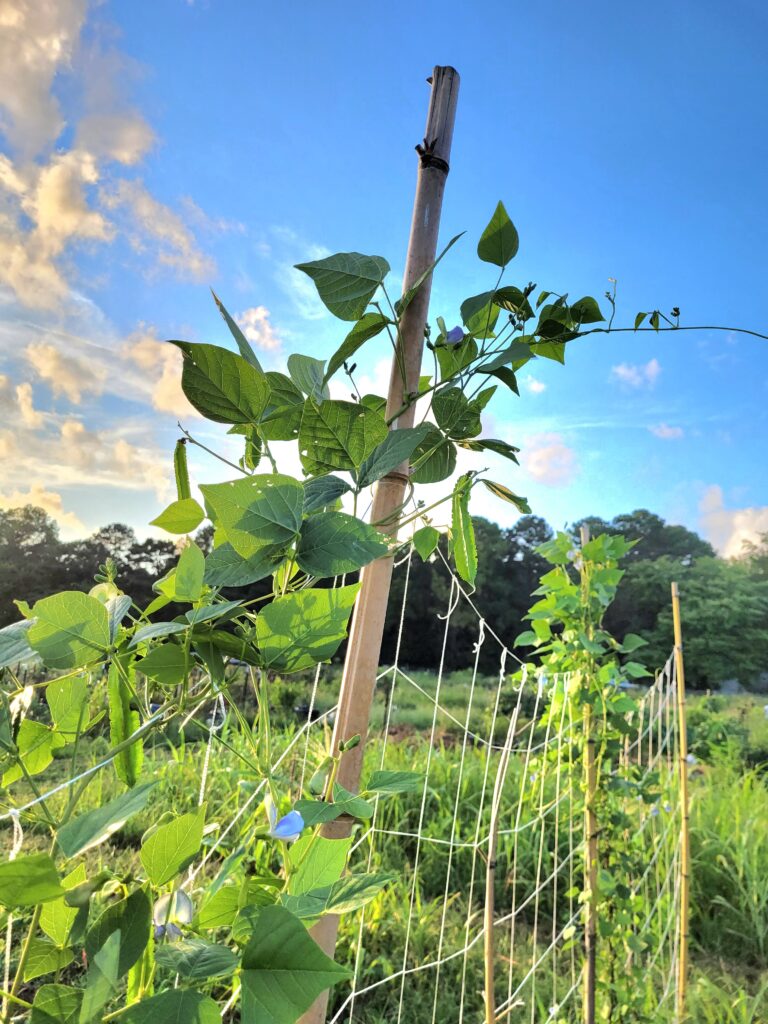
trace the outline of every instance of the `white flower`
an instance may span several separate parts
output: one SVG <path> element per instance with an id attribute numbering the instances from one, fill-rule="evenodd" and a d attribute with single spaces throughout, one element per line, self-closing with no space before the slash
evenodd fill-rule
<path id="1" fill-rule="evenodd" d="M 172 893 L 161 896 L 155 903 L 153 909 L 153 923 L 155 927 L 155 939 L 166 938 L 171 941 L 175 941 L 183 935 L 179 925 L 189 925 L 193 919 L 194 911 L 192 901 L 184 891 L 180 889 Z"/>
<path id="2" fill-rule="evenodd" d="M 25 717 L 32 703 L 34 695 L 34 686 L 28 685 L 23 688 L 10 702 L 9 707 L 12 724 Z"/>

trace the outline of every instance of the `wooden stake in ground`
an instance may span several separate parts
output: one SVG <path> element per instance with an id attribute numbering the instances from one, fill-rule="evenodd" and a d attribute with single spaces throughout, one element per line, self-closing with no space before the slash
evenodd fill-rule
<path id="1" fill-rule="evenodd" d="M 358 791 L 365 742 L 378 669 L 392 570 L 392 558 L 382 558 L 362 569 L 361 584 L 350 633 L 333 736 L 333 749 L 337 751 L 339 742 L 359 734 L 363 742 L 342 757 L 337 782 L 352 792 Z M 416 190 L 403 285 L 405 293 L 435 261 L 444 189 L 448 172 L 459 87 L 459 75 L 452 67 L 436 67 L 430 80 L 431 92 L 424 142 L 417 148 L 419 159 Z M 424 282 L 402 316 L 397 352 L 393 360 L 386 412 L 388 418 L 395 416 L 391 428 L 406 428 L 414 425 L 415 406 L 406 404 L 407 395 L 417 393 L 431 289 L 431 275 Z M 370 521 L 392 523 L 383 529 L 395 537 L 408 479 L 408 466 L 406 462 L 377 483 Z M 339 918 L 328 914 L 312 930 L 312 935 L 329 956 L 334 952 Z M 321 1024 L 325 1019 L 327 994 L 321 996 L 302 1018 L 302 1024 Z M 323 835 L 340 840 L 350 833 L 350 822 L 342 818 L 324 827 Z"/>
<path id="2" fill-rule="evenodd" d="M 688 784 L 688 757 L 685 682 L 679 591 L 677 582 L 672 582 L 671 587 L 673 618 L 675 671 L 677 704 L 679 771 L 681 814 L 680 897 L 679 920 L 679 941 L 676 998 L 676 1024 L 683 1024 L 686 1018 L 686 990 L 688 970 L 688 933 L 690 874 L 689 803 Z"/>
<path id="3" fill-rule="evenodd" d="M 585 950 L 583 1012 L 583 1024 L 595 1024 L 596 1000 L 597 893 L 598 881 L 598 827 L 595 809 L 597 779 L 593 717 L 591 704 L 586 704 L 584 708 L 583 728 L 584 740 L 585 839 L 586 851 L 584 866 L 584 883 L 588 896 L 585 906 Z M 589 541 L 589 527 L 581 526 L 581 545 L 582 551 Z"/>

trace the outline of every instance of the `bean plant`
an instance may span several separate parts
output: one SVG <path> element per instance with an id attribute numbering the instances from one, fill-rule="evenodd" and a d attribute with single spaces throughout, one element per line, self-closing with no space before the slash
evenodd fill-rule
<path id="1" fill-rule="evenodd" d="M 355 739 L 320 756 L 302 793 L 293 793 L 275 765 L 268 711 L 269 674 L 300 672 L 332 658 L 346 636 L 363 566 L 398 551 L 397 526 L 413 524 L 416 549 L 427 559 L 440 539 L 430 516 L 436 506 L 450 501 L 449 549 L 458 574 L 472 586 L 478 558 L 469 509 L 471 491 L 480 484 L 524 513 L 528 502 L 482 468 L 488 452 L 516 464 L 518 447 L 483 433 L 482 413 L 499 390 L 517 396 L 517 372 L 535 357 L 563 363 L 567 346 L 591 333 L 614 331 L 615 289 L 605 293 L 609 318 L 594 298 L 503 283 L 503 274 L 519 248 L 517 231 L 500 202 L 476 246 L 479 260 L 494 268 L 487 291 L 464 300 L 455 314 L 423 326 L 430 365 L 416 386 L 405 381 L 403 407 L 387 416 L 384 396 L 360 393 L 354 380 L 358 353 L 379 336 L 393 348 L 395 366 L 403 371 L 402 317 L 416 293 L 458 238 L 396 302 L 386 288 L 390 266 L 383 257 L 344 253 L 301 264 L 328 310 L 345 325 L 342 342 L 329 361 L 298 353 L 288 356 L 286 372 L 265 371 L 237 323 L 213 296 L 237 347 L 172 340 L 183 356 L 182 388 L 193 407 L 241 441 L 241 457 L 227 463 L 227 479 L 191 489 L 187 451 L 203 442 L 185 431 L 174 452 L 176 499 L 151 522 L 179 539 L 177 564 L 154 585 L 155 597 L 145 608 L 137 606 L 108 562 L 89 591 L 55 593 L 28 606 L 19 594 L 20 621 L 0 631 L 0 769 L 10 855 L 0 866 L 0 900 L 10 944 L 8 985 L 2 992 L 2 1018 L 52 1024 L 197 1022 L 211 1024 L 234 1006 L 246 1024 L 292 1024 L 321 992 L 349 976 L 314 941 L 307 926 L 324 915 L 353 912 L 393 880 L 379 875 L 345 873 L 350 840 L 326 839 L 320 828 L 340 815 L 364 824 L 372 816 L 372 800 L 414 787 L 412 773 L 377 773 L 354 795 L 335 782 L 339 762 Z M 152 803 L 156 782 L 143 771 L 144 743 L 221 704 L 249 742 L 239 756 L 244 776 L 255 781 L 260 798 L 237 823 L 210 819 L 202 785 L 199 806 L 187 814 Z M 95 868 L 91 854 L 149 804 L 155 816 L 132 872 Z M 407 500 L 390 521 L 367 523 L 360 513 L 371 487 L 404 464 L 409 466 Z M 105 771 L 115 772 L 125 791 L 92 811 L 80 810 L 84 792 Z M 230 683 L 245 664 L 260 707 L 254 723 L 245 719 Z M 453 478 L 460 449 L 478 461 L 429 506 L 418 498 L 417 487 Z M 678 330 L 679 311 L 640 313 L 631 330 Z M 272 447 L 277 441 L 297 445 L 303 476 L 280 473 Z M 96 766 L 86 764 L 87 739 L 107 727 L 110 749 Z M 586 626 L 572 637 L 573 657 L 591 657 L 600 637 Z M 35 660 L 43 667 L 42 681 L 26 686 L 14 666 Z M 256 581 L 272 581 L 267 597 L 247 600 L 230 595 Z M 553 604 L 536 614 L 536 629 L 562 610 L 567 591 L 553 591 Z M 331 398 L 328 381 L 342 373 L 350 385 L 350 399 Z M 191 535 L 205 522 L 213 528 L 213 549 L 206 554 Z M 23 835 L 44 831 L 48 852 L 26 852 Z M 51 770 L 65 761 L 69 780 L 51 793 Z M 417 405 L 417 426 L 398 428 L 398 417 Z M 209 719 L 212 750 L 228 741 Z M 47 703 L 46 721 L 29 706 Z"/>
<path id="2" fill-rule="evenodd" d="M 553 566 L 541 579 L 537 600 L 528 614 L 532 628 L 517 638 L 517 645 L 534 647 L 541 678 L 554 680 L 542 724 L 557 729 L 564 718 L 572 726 L 570 760 L 573 766 L 570 779 L 577 792 L 585 817 L 582 848 L 584 884 L 565 896 L 576 897 L 591 910 L 595 924 L 596 1020 L 612 1024 L 649 1024 L 658 1019 L 658 1004 L 665 984 L 660 964 L 655 972 L 651 969 L 661 941 L 641 880 L 658 841 L 655 832 L 648 836 L 648 825 L 655 815 L 672 812 L 670 791 L 675 789 L 674 777 L 662 778 L 659 769 L 649 770 L 628 754 L 628 742 L 637 739 L 640 704 L 627 688 L 651 675 L 635 654 L 646 642 L 636 634 L 627 634 L 620 643 L 604 629 L 602 620 L 624 574 L 617 563 L 634 545 L 619 535 L 601 535 L 576 548 L 570 535 L 561 532 L 536 550 Z M 584 938 L 587 915 L 582 925 L 567 928 L 566 945 Z M 588 871 L 590 833 L 594 838 L 594 873 Z M 674 908 L 665 906 L 659 916 L 668 923 Z M 543 754 L 542 781 L 553 753 Z"/>

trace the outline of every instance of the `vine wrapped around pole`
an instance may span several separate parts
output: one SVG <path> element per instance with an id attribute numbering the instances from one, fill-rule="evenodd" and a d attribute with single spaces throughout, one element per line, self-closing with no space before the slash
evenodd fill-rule
<path id="1" fill-rule="evenodd" d="M 584 781 L 585 801 L 584 818 L 585 838 L 584 885 L 587 896 L 585 907 L 585 950 L 583 1016 L 583 1024 L 595 1024 L 596 1002 L 596 972 L 598 853 L 597 837 L 598 829 L 595 805 L 597 790 L 597 777 L 595 753 L 595 740 L 591 705 L 587 703 L 584 708 L 583 728 L 584 734 Z M 590 541 L 589 528 L 582 525 L 580 533 L 582 551 Z"/>
<path id="2" fill-rule="evenodd" d="M 685 682 L 679 589 L 674 581 L 671 586 L 673 618 L 676 689 L 679 739 L 678 745 L 681 818 L 680 897 L 679 943 L 676 997 L 676 1024 L 683 1024 L 686 1018 L 686 991 L 688 968 L 688 929 L 690 890 L 690 848 L 689 825 L 688 760 Z"/>
<path id="3" fill-rule="evenodd" d="M 346 753 L 340 764 L 338 782 L 352 793 L 358 791 L 367 729 L 376 681 L 392 572 L 392 556 L 377 559 L 362 570 L 360 591 L 353 618 L 341 686 L 332 750 L 355 735 L 363 737 L 358 746 Z M 448 173 L 460 78 L 452 67 L 435 67 L 431 79 L 431 95 L 423 144 L 418 145 L 419 163 L 411 229 L 403 283 L 404 297 L 435 262 L 443 196 Z M 418 390 L 431 288 L 431 274 L 427 274 L 403 313 L 397 337 L 386 408 L 390 429 L 413 427 L 416 406 L 408 401 Z M 395 536 L 409 478 L 407 461 L 378 481 L 373 500 L 370 522 L 382 524 L 381 530 Z M 328 914 L 311 930 L 314 938 L 327 954 L 333 955 L 338 927 L 338 916 Z M 324 993 L 302 1018 L 302 1024 L 323 1024 L 328 996 Z M 343 817 L 324 828 L 326 838 L 341 839 L 350 833 L 350 822 Z"/>

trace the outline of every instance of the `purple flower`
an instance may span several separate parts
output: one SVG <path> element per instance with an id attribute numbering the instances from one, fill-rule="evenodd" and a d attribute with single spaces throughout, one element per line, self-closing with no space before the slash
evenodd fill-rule
<path id="1" fill-rule="evenodd" d="M 463 341 L 464 337 L 464 331 L 462 327 L 456 326 L 446 333 L 445 343 L 451 345 L 457 344 Z"/>
<path id="2" fill-rule="evenodd" d="M 650 814 L 655 817 L 659 815 L 660 811 L 658 806 L 654 805 L 651 809 Z"/>
<path id="3" fill-rule="evenodd" d="M 269 835 L 273 838 L 282 840 L 289 843 L 298 839 L 304 827 L 304 820 L 298 811 L 292 811 L 278 819 L 277 810 L 269 792 L 264 801 L 269 821 Z"/>

